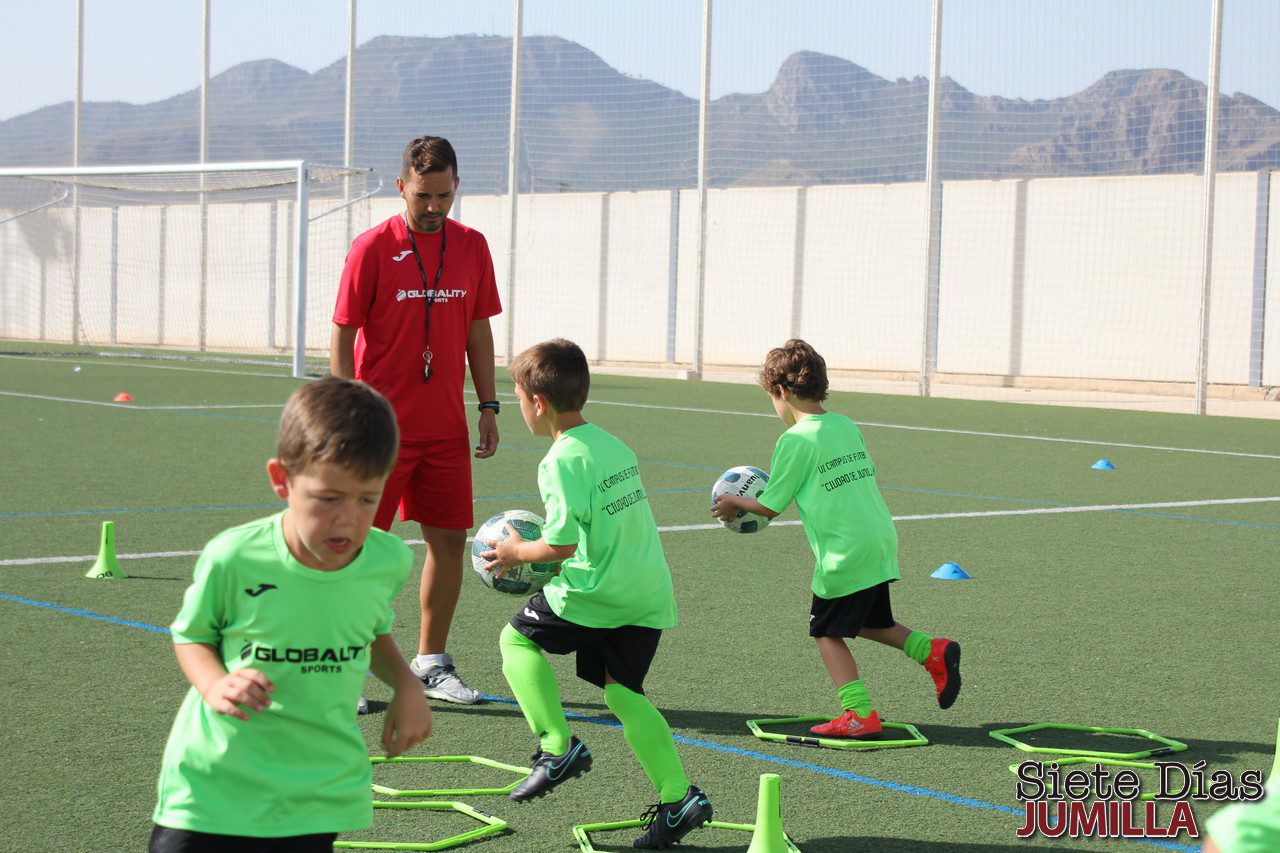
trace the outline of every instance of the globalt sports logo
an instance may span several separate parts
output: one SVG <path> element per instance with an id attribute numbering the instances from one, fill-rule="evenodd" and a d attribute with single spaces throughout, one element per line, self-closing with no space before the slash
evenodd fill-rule
<path id="1" fill-rule="evenodd" d="M 352 645 L 332 647 L 289 647 L 281 648 L 255 643 L 246 643 L 241 650 L 239 656 L 242 661 L 251 660 L 256 663 L 291 664 L 300 664 L 300 674 L 321 673 L 341 673 L 343 664 L 354 663 L 363 660 L 367 663 L 369 655 L 368 646 Z"/>
<path id="2" fill-rule="evenodd" d="M 1029 760 L 1017 765 L 1017 796 L 1025 806 L 1025 824 L 1015 831 L 1018 838 L 1044 837 L 1049 838 L 1175 838 L 1184 833 L 1195 839 L 1201 834 L 1191 801 L 1256 801 L 1263 797 L 1262 770 L 1241 771 L 1238 781 L 1229 771 L 1219 770 L 1207 775 L 1205 760 L 1189 766 L 1180 762 L 1153 762 L 1159 776 L 1155 792 L 1144 792 L 1142 779 L 1134 769 L 1111 771 L 1099 763 L 1090 770 L 1072 769 L 1064 772 L 1058 763 Z"/>
<path id="3" fill-rule="evenodd" d="M 446 303 L 455 298 L 464 298 L 468 292 L 464 289 L 434 290 L 409 290 L 401 289 L 397 291 L 396 302 L 402 302 L 407 299 L 424 299 L 433 293 L 435 304 Z"/>

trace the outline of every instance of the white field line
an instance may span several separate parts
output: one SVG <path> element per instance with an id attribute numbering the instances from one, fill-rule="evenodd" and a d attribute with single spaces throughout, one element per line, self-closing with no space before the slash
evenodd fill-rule
<path id="1" fill-rule="evenodd" d="M 859 426 L 986 437 L 1125 448 L 1280 460 L 1280 454 L 1267 454 L 1118 442 L 993 432 L 860 421 L 855 421 Z M 588 404 L 695 413 L 767 418 L 777 418 L 773 414 L 702 408 L 669 406 L 598 400 L 590 400 Z"/>
<path id="2" fill-rule="evenodd" d="M 61 363 L 66 364 L 75 362 L 84 365 L 111 367 L 139 368 L 227 375 L 287 379 L 293 378 L 288 371 L 289 365 L 282 365 L 287 371 L 280 373 L 272 373 L 201 368 L 141 363 L 132 359 L 110 360 L 94 360 L 95 356 L 87 356 L 83 358 L 65 357 L 55 358 L 13 355 L 0 353 L 0 358 L 29 361 Z M 311 377 L 303 381 L 312 381 Z"/>
<path id="3" fill-rule="evenodd" d="M 0 391 L 0 396 L 6 396 L 58 402 L 120 408 L 141 411 L 164 411 L 205 410 L 226 409 L 283 408 L 284 403 L 185 405 L 148 405 L 109 401 L 88 400 L 10 391 Z"/>
<path id="4" fill-rule="evenodd" d="M 1185 507 L 1280 502 L 1280 496 L 1189 501 L 1037 508 L 1033 509 L 1002 510 L 893 516 L 894 521 L 941 520 L 966 518 L 1117 511 Z M 96 553 L 87 555 L 44 557 L 0 560 L 0 566 L 92 562 L 97 559 Z M 201 552 L 193 550 L 124 554 L 117 555 L 117 559 L 140 559 L 196 556 Z M 659 526 L 659 532 L 666 533 L 722 529 L 718 522 L 692 525 Z M 798 526 L 802 522 L 798 520 L 773 522 L 773 526 Z M 403 540 L 410 545 L 424 544 L 422 539 Z M 469 536 L 467 542 L 474 541 Z"/>
<path id="5" fill-rule="evenodd" d="M 1109 447 L 1279 460 L 1280 454 L 1268 454 L 1105 441 L 945 428 L 858 421 L 859 426 L 962 435 Z M 598 405 L 705 414 L 714 414 L 745 417 L 772 418 L 776 416 L 767 413 L 647 404 L 599 400 L 591 400 L 589 404 Z M 271 378 L 292 378 L 288 375 L 237 371 L 217 370 L 149 364 L 117 364 L 110 362 L 84 362 L 104 366 L 118 367 L 125 366 L 227 375 L 255 376 Z M 34 361 L 66 363 L 66 358 L 46 358 L 0 354 L 0 358 Z M 499 398 L 513 398 L 512 393 L 498 393 Z M 314 381 L 311 376 L 303 381 Z M 66 402 L 82 402 L 67 399 Z"/>
<path id="6" fill-rule="evenodd" d="M 284 409 L 284 402 L 277 403 L 227 404 L 192 405 L 148 405 L 126 404 L 131 407 L 145 410 L 168 411 L 239 409 Z"/>

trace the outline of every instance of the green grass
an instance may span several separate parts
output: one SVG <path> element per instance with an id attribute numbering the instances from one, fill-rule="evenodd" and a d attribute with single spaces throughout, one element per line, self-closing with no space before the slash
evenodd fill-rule
<path id="1" fill-rule="evenodd" d="M 932 743 L 924 748 L 853 753 L 764 743 L 749 736 L 744 720 L 835 712 L 834 695 L 806 629 L 812 559 L 800 527 L 776 526 L 748 538 L 713 529 L 663 533 L 681 614 L 680 626 L 666 634 L 646 687 L 679 736 L 689 775 L 710 793 L 720 820 L 751 823 L 759 774 L 781 773 L 784 825 L 804 851 L 1037 849 L 1013 836 L 1021 816 L 982 806 L 1017 807 L 1009 765 L 1025 756 L 987 736 L 987 730 L 1044 721 L 1146 728 L 1191 744 L 1179 758 L 1233 771 L 1271 766 L 1280 679 L 1275 644 L 1280 503 L 1257 503 L 1118 511 L 901 520 L 902 580 L 893 589 L 895 615 L 913 627 L 959 639 L 965 646 L 965 688 L 953 710 L 939 711 L 927 676 L 896 651 L 857 642 L 854 650 L 880 713 L 918 725 Z M 113 520 L 121 554 L 197 550 L 222 528 L 275 511 L 262 465 L 272 452 L 278 407 L 297 383 L 269 367 L 0 357 L 0 391 L 99 402 L 128 390 L 136 407 L 124 408 L 3 395 L 0 434 L 5 453 L 0 496 L 0 561 L 93 553 L 102 520 Z M 0 653 L 0 849 L 143 849 L 164 740 L 186 686 L 163 634 L 13 601 L 16 597 L 159 627 L 173 620 L 194 558 L 125 559 L 126 581 L 87 581 L 83 561 L 1 566 Z M 829 406 L 861 422 L 1097 441 L 1096 445 L 864 426 L 890 510 L 901 516 L 1280 495 L 1280 460 L 1126 447 L 1107 442 L 1280 455 L 1280 434 L 1274 423 L 1175 415 L 834 393 Z M 717 472 L 734 464 L 766 465 L 782 423 L 765 417 L 601 405 L 605 401 L 769 414 L 767 399 L 755 387 L 598 376 L 586 415 L 633 446 L 660 526 L 708 523 L 708 490 Z M 616 727 L 574 722 L 596 758 L 592 773 L 531 806 L 496 798 L 458 798 L 511 821 L 512 832 L 474 845 L 492 851 L 573 850 L 572 824 L 636 817 L 654 795 Z M 436 704 L 436 729 L 423 754 L 478 754 L 519 765 L 532 751 L 532 737 L 515 707 L 496 702 L 472 709 Z M 502 445 L 496 458 L 475 464 L 477 521 L 508 507 L 539 510 L 534 472 L 546 444 L 528 434 L 512 407 L 501 416 Z M 469 683 L 487 693 L 507 698 L 495 639 L 519 601 L 466 582 L 450 644 Z M 355 838 L 431 839 L 472 828 L 465 816 L 379 812 L 375 831 Z M 612 721 L 600 691 L 574 678 L 571 660 L 554 659 L 567 707 L 576 713 Z M 489 775 L 435 767 L 378 770 L 415 787 L 489 781 Z M 398 601 L 396 634 L 409 652 L 419 631 L 415 576 Z M 360 723 L 375 750 L 388 691 L 370 681 L 374 712 Z M 688 838 L 689 849 L 743 849 L 747 838 L 709 832 Z M 967 582 L 932 581 L 928 574 L 945 561 L 959 562 L 975 576 Z M 1052 849 L 1136 848 L 1133 842 L 1065 841 Z M 596 843 L 628 846 L 633 833 L 598 835 Z M 245 406 L 163 411 L 142 406 Z M 1089 470 L 1104 455 L 1119 471 Z M 969 799 L 960 804 L 903 787 Z M 1201 820 L 1217 806 L 1196 804 Z M 409 524 L 394 531 L 418 539 Z M 1077 743 L 1056 732 L 1055 745 Z"/>

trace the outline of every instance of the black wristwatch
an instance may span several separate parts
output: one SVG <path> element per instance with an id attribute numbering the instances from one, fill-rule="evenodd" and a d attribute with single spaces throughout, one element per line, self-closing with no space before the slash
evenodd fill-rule
<path id="1" fill-rule="evenodd" d="M 500 410 L 500 402 L 495 400 L 491 401 L 483 401 L 478 404 L 478 411 L 482 413 L 486 410 L 492 410 L 496 416 Z"/>

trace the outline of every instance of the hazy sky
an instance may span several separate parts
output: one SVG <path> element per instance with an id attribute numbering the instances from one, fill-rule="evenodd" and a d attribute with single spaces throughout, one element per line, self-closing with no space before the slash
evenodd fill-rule
<path id="1" fill-rule="evenodd" d="M 943 72 L 977 94 L 1049 99 L 1081 90 L 1112 69 L 1169 67 L 1201 80 L 1207 79 L 1211 0 L 944 0 Z M 925 0 L 715 0 L 712 95 L 766 90 L 786 56 L 804 49 L 839 55 L 890 79 L 928 74 L 931 1 Z M 85 99 L 147 103 L 196 87 L 200 77 L 200 0 L 86 0 Z M 620 71 L 697 95 L 702 0 L 525 0 L 525 35 L 557 35 L 587 46 Z M 271 57 L 313 72 L 343 57 L 346 49 L 347 0 L 212 0 L 212 73 L 245 61 Z M 74 97 L 75 0 L 5 0 L 5 49 L 0 52 L 0 120 Z M 1277 108 L 1280 100 L 1280 0 L 1224 0 L 1222 91 L 1248 93 Z M 441 36 L 468 33 L 511 35 L 511 0 L 358 0 L 358 42 L 380 35 Z"/>

